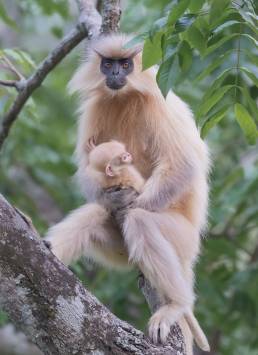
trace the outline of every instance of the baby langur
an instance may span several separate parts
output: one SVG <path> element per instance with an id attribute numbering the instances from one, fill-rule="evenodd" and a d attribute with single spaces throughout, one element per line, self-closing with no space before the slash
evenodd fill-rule
<path id="1" fill-rule="evenodd" d="M 133 187 L 137 192 L 141 192 L 145 182 L 142 176 L 132 164 L 133 159 L 131 154 L 127 152 L 124 145 L 117 141 L 112 141 L 95 146 L 94 138 L 91 138 L 88 143 L 87 148 L 89 155 L 89 159 L 88 172 L 95 181 L 98 186 L 102 189 L 106 189 L 114 186 L 118 186 L 122 188 Z"/>
<path id="2" fill-rule="evenodd" d="M 129 210 L 124 226 L 125 243 L 130 243 L 130 233 L 135 233 L 139 238 L 139 242 L 134 247 L 134 251 L 129 258 L 132 263 L 136 263 L 149 279 L 153 286 L 161 290 L 165 302 L 174 304 L 174 309 L 183 307 L 185 319 L 198 345 L 206 351 L 209 347 L 208 342 L 195 317 L 189 305 L 194 296 L 183 270 L 185 266 L 180 259 L 182 256 L 181 244 L 187 243 L 187 229 L 185 235 L 175 237 L 174 230 L 177 226 L 166 212 L 162 213 L 151 212 L 140 209 Z M 95 146 L 94 138 L 90 138 L 86 148 L 88 150 L 89 158 L 88 170 L 87 174 L 91 176 L 100 189 L 106 189 L 113 186 L 120 186 L 121 188 L 132 187 L 138 192 L 141 192 L 145 183 L 145 180 L 132 163 L 133 159 L 130 153 L 126 151 L 125 146 L 121 143 L 116 141 L 112 141 Z M 148 238 L 158 240 L 155 251 L 151 250 L 143 250 L 144 244 L 148 246 Z M 167 329 L 160 329 L 160 340 L 164 343 L 166 339 Z M 175 250 L 174 261 L 171 257 L 173 250 L 168 242 L 174 240 Z M 141 259 L 143 254 L 146 254 L 146 261 L 142 264 Z M 151 334 L 158 334 L 158 332 L 150 329 Z M 134 255 L 138 248 L 138 259 Z M 169 307 L 167 307 L 168 316 L 169 318 Z M 182 239 L 176 241 L 177 237 Z M 154 339 L 157 343 L 159 339 Z M 192 248 L 188 245 L 189 250 Z M 170 324 L 168 320 L 168 328 Z"/>

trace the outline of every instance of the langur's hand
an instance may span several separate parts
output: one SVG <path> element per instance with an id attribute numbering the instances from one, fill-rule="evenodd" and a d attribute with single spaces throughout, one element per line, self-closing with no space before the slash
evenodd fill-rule
<path id="1" fill-rule="evenodd" d="M 116 187 L 112 187 L 107 189 L 103 192 L 103 196 L 101 198 L 103 197 L 105 207 L 109 209 L 114 217 L 118 223 L 118 224 L 122 223 L 123 220 L 126 213 L 127 213 L 128 209 L 136 207 L 135 206 L 135 202 L 138 195 L 139 195 L 137 191 L 130 187 L 126 188 L 122 188 L 118 186 Z"/>

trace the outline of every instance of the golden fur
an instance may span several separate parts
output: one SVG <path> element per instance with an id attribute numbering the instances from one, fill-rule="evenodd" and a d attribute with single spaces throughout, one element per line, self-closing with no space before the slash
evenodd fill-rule
<path id="1" fill-rule="evenodd" d="M 160 338 L 163 343 L 166 339 L 171 325 L 177 320 L 182 326 L 187 346 L 187 354 L 192 354 L 191 336 L 186 325 L 185 319 L 192 331 L 199 346 L 206 350 L 210 349 L 208 343 L 191 311 L 194 301 L 193 285 L 194 281 L 193 268 L 199 252 L 200 235 L 206 224 L 208 201 L 208 187 L 207 178 L 209 167 L 208 148 L 200 137 L 191 112 L 185 103 L 172 92 L 164 99 L 156 83 L 154 68 L 142 71 L 140 52 L 134 58 L 134 70 L 127 78 L 127 85 L 118 91 L 110 90 L 105 84 L 105 78 L 100 71 L 100 54 L 106 57 L 125 57 L 133 54 L 134 50 L 124 50 L 124 45 L 128 42 L 128 38 L 122 35 L 112 35 L 93 42 L 86 61 L 80 66 L 70 84 L 71 91 L 79 93 L 81 102 L 79 112 L 80 116 L 76 152 L 78 167 L 78 178 L 87 198 L 90 203 L 75 211 L 62 222 L 50 229 L 48 236 L 52 243 L 54 253 L 67 263 L 83 254 L 94 258 L 107 265 L 120 267 L 128 265 L 128 256 L 131 264 L 137 264 L 158 290 L 166 303 L 151 318 L 149 324 L 149 334 L 156 343 L 160 330 Z M 113 139 L 123 143 L 134 158 L 134 165 L 146 181 L 142 192 L 136 202 L 137 207 L 129 212 L 124 223 L 124 240 L 112 224 L 110 217 L 102 206 L 95 204 L 98 188 L 97 183 L 87 172 L 88 161 L 87 142 L 93 135 L 98 145 Z"/>

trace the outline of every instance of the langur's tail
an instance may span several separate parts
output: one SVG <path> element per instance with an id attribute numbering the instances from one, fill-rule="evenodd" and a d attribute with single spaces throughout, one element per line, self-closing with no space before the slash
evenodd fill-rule
<path id="1" fill-rule="evenodd" d="M 207 339 L 196 318 L 191 310 L 184 315 L 184 316 L 189 327 L 193 335 L 194 339 L 196 343 L 199 347 L 201 349 L 208 352 L 210 351 L 210 347 Z"/>

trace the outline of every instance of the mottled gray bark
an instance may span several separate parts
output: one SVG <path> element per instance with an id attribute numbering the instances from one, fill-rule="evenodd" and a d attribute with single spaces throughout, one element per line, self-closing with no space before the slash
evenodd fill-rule
<path id="1" fill-rule="evenodd" d="M 29 222 L 0 195 L 0 305 L 8 314 L 13 323 L 19 328 L 46 354 L 60 354 L 64 355 L 77 354 L 166 354 L 175 355 L 184 354 L 183 338 L 179 331 L 172 345 L 161 347 L 154 346 L 142 333 L 116 317 L 92 295 L 86 291 L 79 281 L 43 244 Z"/>
<path id="2" fill-rule="evenodd" d="M 103 3 L 102 16 L 102 20 L 101 33 L 105 33 L 116 32 L 119 30 L 119 23 L 121 14 L 120 1 L 121 0 L 105 0 Z"/>

